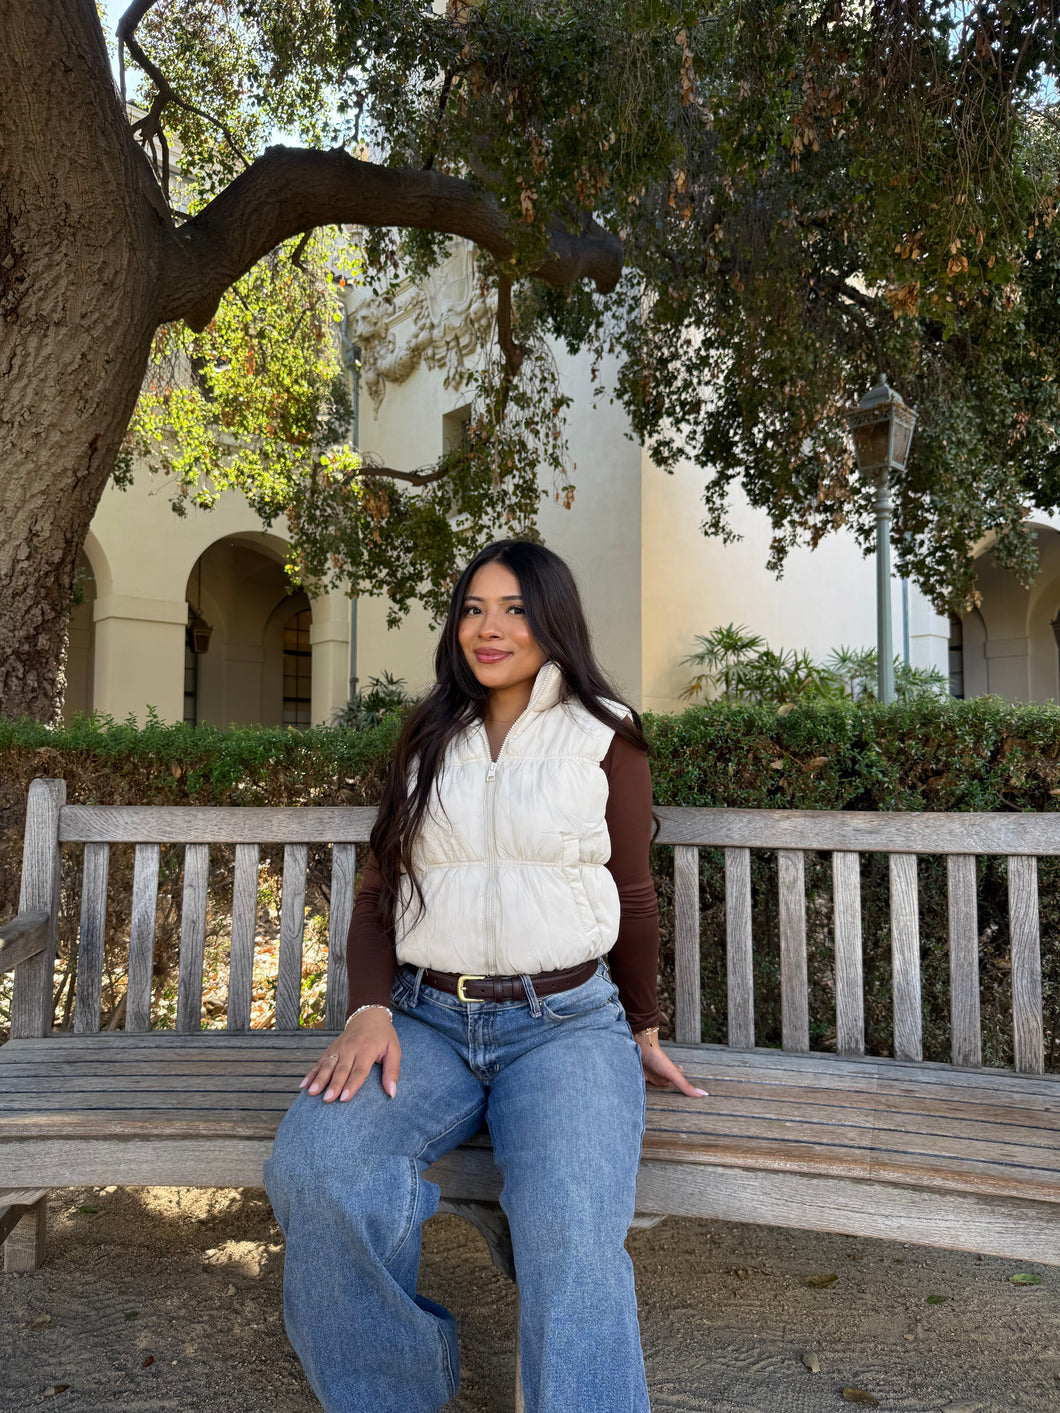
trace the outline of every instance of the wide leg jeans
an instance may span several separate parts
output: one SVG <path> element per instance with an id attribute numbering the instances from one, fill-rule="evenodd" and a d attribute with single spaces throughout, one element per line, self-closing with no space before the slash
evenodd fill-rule
<path id="1" fill-rule="evenodd" d="M 325 1413 L 435 1413 L 454 1396 L 459 1381 L 455 1324 L 448 1312 L 417 1292 L 421 1224 L 438 1208 L 439 1188 L 422 1176 L 428 1166 L 488 1123 L 503 1184 L 501 1202 L 510 1224 L 521 1303 L 522 1380 L 527 1413 L 648 1413 L 631 1264 L 623 1243 L 634 1212 L 636 1176 L 644 1123 L 644 1082 L 638 1053 L 611 981 L 602 965 L 594 977 L 575 989 L 538 999 L 527 979 L 525 1002 L 467 1002 L 421 984 L 420 973 L 401 968 L 392 996 L 403 1059 L 396 1098 L 385 1095 L 376 1068 L 351 1101 L 327 1103 L 303 1091 L 282 1121 L 264 1180 L 286 1240 L 284 1302 L 287 1331 Z"/>

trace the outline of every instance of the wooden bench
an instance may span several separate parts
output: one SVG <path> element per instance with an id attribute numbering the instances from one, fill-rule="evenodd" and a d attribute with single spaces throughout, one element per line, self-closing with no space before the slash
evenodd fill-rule
<path id="1" fill-rule="evenodd" d="M 1036 856 L 1060 854 L 1060 815 L 894 814 L 660 808 L 661 842 L 675 845 L 676 1041 L 667 1047 L 710 1100 L 651 1091 L 637 1202 L 641 1212 L 756 1222 L 879 1237 L 1060 1264 L 1060 1076 L 1043 1074 L 1043 1030 Z M 42 1258 L 46 1190 L 79 1184 L 258 1185 L 272 1136 L 308 1065 L 343 1019 L 346 991 L 344 940 L 352 905 L 356 846 L 368 838 L 373 810 L 66 806 L 64 782 L 41 779 L 29 791 L 19 916 L 0 930 L 0 970 L 14 969 L 11 1040 L 0 1049 L 0 1227 L 8 1269 L 30 1269 Z M 975 855 L 1007 856 L 1015 1069 L 981 1068 Z M 922 1061 L 917 855 L 947 855 L 952 1064 Z M 888 853 L 893 974 L 893 1058 L 865 1057 L 859 854 Z M 777 851 L 784 1049 L 755 1048 L 750 851 Z M 725 850 L 728 1046 L 700 1044 L 700 847 Z M 830 852 L 833 896 L 835 1053 L 810 1052 L 805 861 Z M 236 846 L 227 1030 L 200 1030 L 210 844 Z M 332 848 L 326 1031 L 298 1029 L 307 850 L 322 843 Z M 136 844 L 124 1031 L 99 1032 L 109 849 L 116 842 Z M 176 1030 L 150 1030 L 153 945 L 161 844 L 185 847 Z M 250 1030 L 251 979 L 257 918 L 259 845 L 284 845 L 275 1030 Z M 61 849 L 85 845 L 73 1031 L 50 1031 Z M 498 1196 L 499 1180 L 485 1135 L 433 1168 L 450 1209 L 473 1215 Z M 489 1237 L 504 1264 L 503 1237 Z"/>

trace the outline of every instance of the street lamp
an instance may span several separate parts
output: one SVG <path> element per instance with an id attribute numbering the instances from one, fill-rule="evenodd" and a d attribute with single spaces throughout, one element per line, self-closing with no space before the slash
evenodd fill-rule
<path id="1" fill-rule="evenodd" d="M 890 474 L 892 470 L 904 471 L 917 415 L 889 385 L 881 374 L 876 386 L 862 398 L 848 418 L 860 474 L 875 476 L 876 489 L 878 701 L 892 703 L 895 697 L 891 615 L 890 526 L 892 510 L 890 491 Z"/>

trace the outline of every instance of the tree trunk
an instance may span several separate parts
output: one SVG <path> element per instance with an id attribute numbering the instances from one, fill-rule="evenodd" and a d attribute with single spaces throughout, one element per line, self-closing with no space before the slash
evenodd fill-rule
<path id="1" fill-rule="evenodd" d="M 0 618 L 0 714 L 53 721 L 61 704 L 61 677 L 76 562 L 132 415 L 158 322 L 181 317 L 199 329 L 211 319 L 223 291 L 281 239 L 321 224 L 349 221 L 423 228 L 464 235 L 503 259 L 512 252 L 506 220 L 492 200 L 457 178 L 430 171 L 396 171 L 356 160 L 344 151 L 325 153 L 272 148 L 192 219 L 176 230 L 146 158 L 136 145 L 112 77 L 94 0 L 0 0 Z M 586 218 L 573 233 L 553 217 L 548 253 L 532 275 L 555 284 L 591 277 L 603 292 L 614 287 L 622 271 L 621 242 Z"/>
<path id="2" fill-rule="evenodd" d="M 0 278 L 0 714 L 50 721 L 55 718 L 76 561 L 115 460 L 143 378 L 157 317 L 162 254 L 172 227 L 145 157 L 134 144 L 113 80 L 93 0 L 0 0 Z"/>

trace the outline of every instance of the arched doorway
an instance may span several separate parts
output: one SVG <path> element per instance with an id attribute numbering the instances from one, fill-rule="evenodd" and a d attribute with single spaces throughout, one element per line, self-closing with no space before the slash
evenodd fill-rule
<path id="1" fill-rule="evenodd" d="M 962 667 L 965 697 L 995 694 L 1009 701 L 1039 701 L 1060 698 L 1060 658 L 1054 623 L 1060 619 L 1060 530 L 1040 522 L 1030 529 L 1037 543 L 1040 567 L 1031 588 L 1023 588 L 1005 567 L 997 562 L 989 548 L 976 558 L 976 584 L 980 597 L 979 607 L 962 615 L 963 633 Z"/>
<path id="2" fill-rule="evenodd" d="M 188 624 L 185 645 L 185 720 L 222 726 L 233 724 L 283 725 L 293 713 L 291 724 L 308 724 L 311 715 L 309 698 L 312 678 L 311 604 L 304 592 L 291 593 L 279 552 L 263 538 L 231 536 L 213 543 L 197 560 L 187 579 Z M 290 620 L 297 620 L 290 630 L 290 648 L 286 640 Z M 290 707 L 285 703 L 290 684 Z"/>

